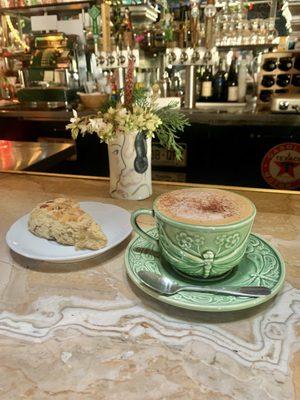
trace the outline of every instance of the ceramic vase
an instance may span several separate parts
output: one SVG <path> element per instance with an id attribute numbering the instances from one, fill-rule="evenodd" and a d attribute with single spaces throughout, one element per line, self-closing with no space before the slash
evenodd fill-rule
<path id="1" fill-rule="evenodd" d="M 130 200 L 141 200 L 150 197 L 152 193 L 151 162 L 151 138 L 147 138 L 143 132 L 128 134 L 120 134 L 112 141 L 108 145 L 109 164 L 110 176 L 110 194 L 112 197 Z"/>

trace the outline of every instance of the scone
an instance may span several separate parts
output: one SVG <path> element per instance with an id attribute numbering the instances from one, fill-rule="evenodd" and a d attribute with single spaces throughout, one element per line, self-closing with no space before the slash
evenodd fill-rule
<path id="1" fill-rule="evenodd" d="M 62 198 L 57 198 L 37 205 L 30 214 L 28 225 L 29 231 L 38 236 L 46 239 L 53 240 L 65 245 L 74 245 L 76 249 L 89 249 L 96 250 L 106 246 L 107 239 L 100 227 L 93 219 L 90 215 L 86 213 L 80 208 L 79 204 L 70 199 Z"/>

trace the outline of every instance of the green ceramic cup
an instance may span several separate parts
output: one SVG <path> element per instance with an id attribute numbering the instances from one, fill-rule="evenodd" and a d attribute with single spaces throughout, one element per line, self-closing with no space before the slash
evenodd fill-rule
<path id="1" fill-rule="evenodd" d="M 253 208 L 252 214 L 246 218 L 230 224 L 209 226 L 190 224 L 177 221 L 165 215 L 156 208 L 158 197 L 153 204 L 153 209 L 138 209 L 132 213 L 131 222 L 134 230 L 142 237 L 153 244 L 155 250 L 159 251 L 163 259 L 167 261 L 177 272 L 196 278 L 213 278 L 224 274 L 239 264 L 245 252 L 248 238 L 250 234 L 256 213 L 255 205 L 248 200 L 251 204 Z M 137 222 L 138 215 L 149 215 L 155 218 L 158 234 L 158 239 L 151 236 L 148 233 L 141 229 Z"/>

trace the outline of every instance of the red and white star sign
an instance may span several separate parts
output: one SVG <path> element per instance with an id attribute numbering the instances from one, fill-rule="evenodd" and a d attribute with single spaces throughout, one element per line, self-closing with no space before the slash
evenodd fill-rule
<path id="1" fill-rule="evenodd" d="M 265 155 L 261 164 L 261 172 L 264 179 L 271 187 L 283 189 L 295 189 L 300 187 L 300 143 L 282 143 L 270 149 Z"/>

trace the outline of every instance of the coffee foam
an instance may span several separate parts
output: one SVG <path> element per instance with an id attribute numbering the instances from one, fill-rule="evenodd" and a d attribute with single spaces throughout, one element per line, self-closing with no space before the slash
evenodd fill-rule
<path id="1" fill-rule="evenodd" d="M 185 222 L 194 224 L 219 225 L 236 222 L 251 215 L 253 211 L 253 206 L 249 200 L 234 193 L 215 189 L 184 189 L 170 192 L 160 196 L 157 201 L 156 205 L 159 211 L 167 216 L 180 222 Z"/>

